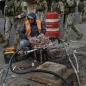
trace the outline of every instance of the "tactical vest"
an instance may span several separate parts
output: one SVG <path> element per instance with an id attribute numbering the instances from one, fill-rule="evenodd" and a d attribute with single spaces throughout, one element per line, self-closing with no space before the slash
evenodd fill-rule
<path id="1" fill-rule="evenodd" d="M 55 5 L 56 5 L 54 9 L 52 10 L 55 11 L 59 14 L 61 13 L 61 11 L 60 6 L 58 1 Z"/>
<path id="2" fill-rule="evenodd" d="M 31 33 L 30 23 L 31 22 L 27 21 L 25 23 L 26 29 L 26 33 L 25 31 L 26 36 L 29 36 Z M 40 20 L 36 20 L 36 23 L 38 27 L 38 31 L 40 34 L 42 30 L 41 25 L 41 21 Z"/>
<path id="3" fill-rule="evenodd" d="M 13 16 L 14 14 L 14 1 L 12 0 L 8 2 L 7 1 L 4 8 L 5 12 L 5 16 Z"/>
<path id="4" fill-rule="evenodd" d="M 45 8 L 45 4 L 43 2 L 45 1 L 42 1 L 38 3 L 36 9 L 36 11 L 43 11 L 47 8 Z"/>
<path id="5" fill-rule="evenodd" d="M 74 3 L 71 7 L 66 1 L 65 8 L 65 14 L 74 13 L 75 11 L 76 4 L 75 0 L 74 1 Z"/>
<path id="6" fill-rule="evenodd" d="M 22 6 L 21 5 L 22 1 L 18 1 L 18 2 L 19 3 L 15 2 L 15 16 L 17 16 L 22 13 Z"/>

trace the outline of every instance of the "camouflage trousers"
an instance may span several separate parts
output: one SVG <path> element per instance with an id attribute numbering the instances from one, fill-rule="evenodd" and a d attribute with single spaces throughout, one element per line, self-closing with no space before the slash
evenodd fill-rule
<path id="1" fill-rule="evenodd" d="M 2 34 L 0 32 L 0 37 L 2 37 Z"/>
<path id="2" fill-rule="evenodd" d="M 81 22 L 84 18 L 84 12 L 80 12 L 79 15 L 80 13 L 80 20 Z"/>
<path id="3" fill-rule="evenodd" d="M 86 7 L 84 13 L 84 18 L 86 18 Z"/>
<path id="4" fill-rule="evenodd" d="M 18 44 L 19 43 L 21 39 L 19 33 L 20 30 L 25 21 L 25 19 L 21 19 L 19 20 L 14 23 L 15 33 L 15 37 L 14 44 Z"/>
<path id="5" fill-rule="evenodd" d="M 43 12 L 37 12 L 37 14 L 36 15 L 38 20 L 45 21 L 45 13 Z"/>
<path id="6" fill-rule="evenodd" d="M 10 36 L 10 31 L 12 27 L 12 26 L 14 23 L 14 18 L 12 17 L 6 17 L 5 20 L 6 18 L 5 25 L 5 40 L 9 40 Z"/>
<path id="7" fill-rule="evenodd" d="M 74 20 L 75 14 L 73 13 L 71 13 L 67 16 L 66 29 L 64 36 L 64 40 L 66 40 L 70 33 L 70 32 L 72 28 L 77 35 L 81 35 L 81 33 L 78 28 L 74 25 Z"/>
<path id="8" fill-rule="evenodd" d="M 59 13 L 58 15 L 58 22 L 60 22 L 63 16 L 62 17 Z"/>

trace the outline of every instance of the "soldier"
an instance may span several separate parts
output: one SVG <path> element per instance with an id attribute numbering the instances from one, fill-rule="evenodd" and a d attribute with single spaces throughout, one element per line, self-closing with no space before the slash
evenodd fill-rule
<path id="1" fill-rule="evenodd" d="M 80 0 L 78 5 L 78 9 L 80 16 L 80 21 L 79 22 L 80 24 L 84 22 L 84 8 L 85 4 L 84 6 L 84 0 Z"/>
<path id="2" fill-rule="evenodd" d="M 58 13 L 58 16 L 59 22 L 64 13 L 64 6 L 62 1 L 60 0 L 55 0 L 52 5 L 52 11 L 54 11 Z"/>
<path id="3" fill-rule="evenodd" d="M 82 38 L 83 35 L 79 30 L 74 24 L 74 20 L 73 22 L 75 15 L 74 16 L 75 10 L 75 6 L 76 8 L 75 0 L 67 0 L 65 6 L 65 11 L 67 14 L 67 20 L 66 25 L 66 29 L 63 40 L 66 41 L 69 34 L 72 28 L 78 36 L 76 39 L 77 39 L 77 40 Z"/>
<path id="4" fill-rule="evenodd" d="M 4 42 L 4 38 L 0 32 L 0 43 Z"/>
<path id="5" fill-rule="evenodd" d="M 14 16 L 13 18 L 14 14 L 14 0 L 8 0 L 10 1 L 7 0 L 5 4 L 5 9 L 4 7 L 5 15 L 5 38 L 4 36 L 5 42 L 2 46 L 5 47 L 9 46 L 9 42 L 10 34 L 9 34 L 14 21 Z"/>
<path id="6" fill-rule="evenodd" d="M 36 10 L 37 18 L 38 19 L 42 21 L 44 21 L 45 15 L 47 12 L 47 4 L 46 0 L 37 0 Z"/>
<path id="7" fill-rule="evenodd" d="M 18 43 L 19 43 L 20 40 L 19 31 L 23 23 L 25 22 L 27 13 L 27 2 L 26 2 L 22 0 L 15 0 L 14 4 L 15 12 L 15 23 L 14 21 L 15 34 L 14 47 L 16 48 Z"/>

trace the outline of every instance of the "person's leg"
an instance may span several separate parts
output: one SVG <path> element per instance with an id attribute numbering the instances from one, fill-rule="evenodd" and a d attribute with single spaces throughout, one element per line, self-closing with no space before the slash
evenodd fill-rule
<path id="1" fill-rule="evenodd" d="M 72 28 L 74 31 L 78 36 L 76 39 L 78 40 L 82 38 L 83 36 L 83 35 L 80 31 L 76 26 L 76 24 L 75 26 L 73 23 Z"/>
<path id="2" fill-rule="evenodd" d="M 10 18 L 12 17 L 6 17 L 5 30 L 5 43 L 1 46 L 5 47 L 9 46 L 9 41 L 10 35 L 10 31 L 12 24 L 10 20 L 12 20 Z"/>
<path id="3" fill-rule="evenodd" d="M 71 15 L 70 13 L 67 17 L 67 21 L 65 27 L 66 25 L 66 30 L 64 35 L 63 40 L 66 41 L 68 36 L 69 36 L 71 30 L 72 18 L 71 20 Z"/>
<path id="4" fill-rule="evenodd" d="M 83 23 L 83 14 L 84 13 L 80 12 L 80 21 L 79 22 L 80 24 Z"/>
<path id="5" fill-rule="evenodd" d="M 15 38 L 14 42 L 14 46 L 16 49 L 18 44 L 19 44 L 21 37 L 20 39 L 19 31 L 23 24 L 23 22 L 19 21 L 21 22 L 17 22 L 14 24 L 15 32 Z"/>

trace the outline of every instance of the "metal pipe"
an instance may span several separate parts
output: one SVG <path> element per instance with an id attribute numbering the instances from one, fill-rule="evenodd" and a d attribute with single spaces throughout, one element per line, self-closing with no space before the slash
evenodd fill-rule
<path id="1" fill-rule="evenodd" d="M 80 80 L 79 75 L 77 70 L 79 70 L 79 67 L 77 63 L 75 64 L 77 64 L 77 69 L 76 68 L 74 65 L 68 52 L 69 50 L 69 48 L 68 43 L 67 45 L 64 41 L 63 44 L 63 45 L 66 51 L 67 55 L 69 58 L 68 59 L 76 75 L 78 82 L 78 86 L 80 86 Z M 72 55 L 75 57 L 76 62 L 77 62 L 77 57 L 76 59 L 75 54 Z"/>
<path id="2" fill-rule="evenodd" d="M 28 54 L 35 51 L 39 50 L 41 48 L 37 49 L 34 49 L 27 51 L 27 53 Z M 54 42 L 52 43 L 50 43 L 48 47 L 45 48 L 47 48 L 55 44 Z M 26 52 L 26 51 L 24 52 L 25 54 Z"/>
<path id="3" fill-rule="evenodd" d="M 76 50 L 74 50 L 73 53 L 73 55 L 75 59 L 77 68 L 77 72 L 79 73 L 79 66 L 77 58 L 75 54 Z"/>

